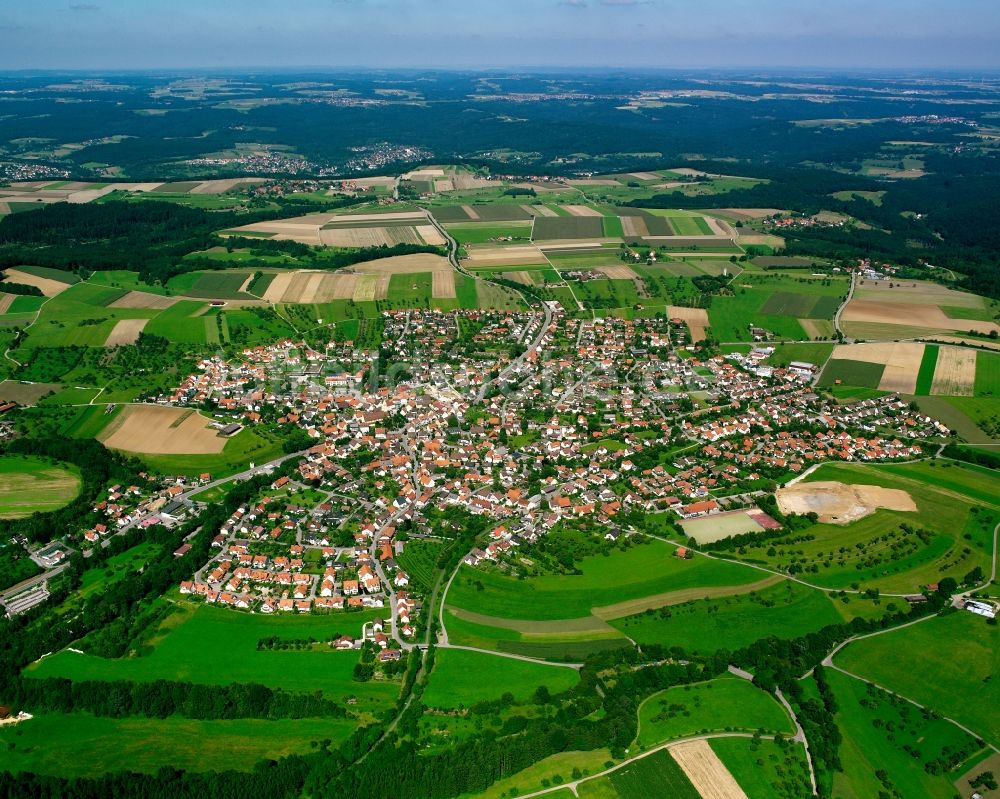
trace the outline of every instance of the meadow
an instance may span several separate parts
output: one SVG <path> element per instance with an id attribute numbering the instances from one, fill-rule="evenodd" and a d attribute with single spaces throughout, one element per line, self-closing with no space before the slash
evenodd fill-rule
<path id="1" fill-rule="evenodd" d="M 52 511 L 67 504 L 78 494 L 81 483 L 79 470 L 74 466 L 35 457 L 21 456 L 1 456 L 0 461 L 0 518 L 20 518 L 38 512 Z"/>
<path id="2" fill-rule="evenodd" d="M 851 643 L 835 657 L 836 665 L 962 723 L 992 744 L 1000 746 L 1000 718 L 995 711 L 1000 704 L 1000 687 L 995 678 L 1000 669 L 1000 627 L 986 624 L 986 619 L 964 611 L 960 611 L 931 619 L 916 625 Z"/>
<path id="3" fill-rule="evenodd" d="M 511 692 L 517 701 L 528 701 L 538 687 L 544 686 L 553 694 L 562 693 L 577 684 L 579 677 L 575 669 L 564 667 L 543 665 L 472 651 L 456 649 L 441 649 L 436 652 L 435 667 L 421 701 L 431 707 L 447 709 L 467 707 L 482 701 L 495 701 L 504 693 Z"/>
<path id="4" fill-rule="evenodd" d="M 349 696 L 358 697 L 357 710 L 377 713 L 392 705 L 399 692 L 399 683 L 394 681 L 355 682 L 352 678 L 357 653 L 335 651 L 325 646 L 315 650 L 257 650 L 257 641 L 272 636 L 290 639 L 312 638 L 325 643 L 342 634 L 357 635 L 363 622 L 381 616 L 385 611 L 375 611 L 276 618 L 242 613 L 206 605 L 183 605 L 164 620 L 149 643 L 153 650 L 147 654 L 112 660 L 65 650 L 35 663 L 26 670 L 26 676 L 48 677 L 55 676 L 78 680 L 117 680 L 150 681 L 159 679 L 188 681 L 215 685 L 236 682 L 253 682 L 294 692 L 321 692 L 338 702 Z"/>
<path id="5" fill-rule="evenodd" d="M 668 751 L 660 751 L 629 764 L 604 777 L 582 783 L 577 791 L 580 799 L 645 799 L 649 797 L 669 797 L 673 799 L 700 799 L 699 793 Z"/>
<path id="6" fill-rule="evenodd" d="M 782 745 L 767 739 L 756 742 L 743 738 L 716 738 L 709 741 L 709 745 L 739 784 L 749 799 L 798 799 L 811 793 L 808 770 L 801 745 L 787 744 Z"/>
<path id="7" fill-rule="evenodd" d="M 981 749 L 972 738 L 947 721 L 928 717 L 915 706 L 849 676 L 827 668 L 826 676 L 838 704 L 837 725 L 844 737 L 839 750 L 843 771 L 835 774 L 833 779 L 834 795 L 852 799 L 877 796 L 888 788 L 894 789 L 899 796 L 935 799 L 952 799 L 955 795 L 949 774 L 954 768 L 947 766 L 928 769 L 927 764 L 944 758 L 948 764 L 948 752 L 965 752 L 965 757 L 959 756 L 959 764 Z"/>
<path id="8" fill-rule="evenodd" d="M 755 732 L 760 729 L 773 733 L 794 734 L 794 726 L 787 712 L 773 696 L 754 686 L 748 681 L 728 675 L 709 681 L 666 689 L 650 696 L 638 707 L 639 724 L 636 742 L 643 747 L 650 747 L 668 741 L 709 732 L 728 731 Z"/>

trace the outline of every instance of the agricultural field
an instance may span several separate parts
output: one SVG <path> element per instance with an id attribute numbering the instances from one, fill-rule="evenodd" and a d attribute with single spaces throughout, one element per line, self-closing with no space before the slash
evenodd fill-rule
<path id="1" fill-rule="evenodd" d="M 67 504 L 79 493 L 81 482 L 79 471 L 75 466 L 50 461 L 34 457 L 8 455 L 0 457 L 0 519 L 25 517 L 34 513 L 54 510 Z"/>
<path id="2" fill-rule="evenodd" d="M 192 454 L 197 455 L 221 453 L 226 444 L 226 439 L 209 426 L 210 421 L 195 410 L 158 406 L 130 405 L 107 426 L 102 431 L 99 439 L 108 447 L 141 454 L 170 455 Z"/>
<path id="3" fill-rule="evenodd" d="M 828 597 L 826 593 L 774 577 L 770 584 L 753 591 L 728 596 L 698 599 L 611 621 L 612 625 L 642 645 L 658 644 L 666 648 L 676 646 L 691 654 L 708 654 L 721 649 L 735 650 L 770 635 L 782 637 L 797 637 L 843 621 L 845 615 L 856 612 L 866 615 L 873 609 L 870 602 L 851 597 L 846 604 Z"/>
<path id="4" fill-rule="evenodd" d="M 714 296 L 708 312 L 713 336 L 722 342 L 751 341 L 750 326 L 764 328 L 777 339 L 789 339 L 800 341 L 809 338 L 802 321 L 830 322 L 848 288 L 847 279 L 800 277 L 772 274 L 755 274 L 745 273 L 732 281 L 731 288 L 735 294 Z"/>
<path id="5" fill-rule="evenodd" d="M 628 764 L 604 777 L 584 782 L 577 788 L 580 799 L 641 799 L 652 796 L 670 797 L 674 799 L 700 799 L 701 795 L 668 751 L 662 750 Z"/>
<path id="6" fill-rule="evenodd" d="M 749 799 L 795 799 L 811 794 L 808 769 L 802 747 L 791 743 L 780 744 L 764 738 L 758 742 L 738 737 L 711 738 L 709 745 Z"/>
<path id="7" fill-rule="evenodd" d="M 159 679 L 179 680 L 216 685 L 237 682 L 252 682 L 294 692 L 322 691 L 327 697 L 341 702 L 349 696 L 357 696 L 357 711 L 375 714 L 392 705 L 400 690 L 398 681 L 356 682 L 352 676 L 358 653 L 333 651 L 327 643 L 342 634 L 355 634 L 363 622 L 381 616 L 381 611 L 276 618 L 231 612 L 214 606 L 178 604 L 147 643 L 152 652 L 135 657 L 112 660 L 65 650 L 33 664 L 24 674 L 39 677 L 59 676 L 75 680 L 114 680 L 151 681 Z M 322 643 L 311 651 L 258 649 L 258 640 L 272 636 L 290 639 L 313 638 Z"/>
<path id="8" fill-rule="evenodd" d="M 656 693 L 646 699 L 639 707 L 639 723 L 636 743 L 646 748 L 669 741 L 709 732 L 738 731 L 754 732 L 761 729 L 771 733 L 794 734 L 794 725 L 787 712 L 772 695 L 754 686 L 748 681 L 730 675 L 726 675 L 710 681 L 675 687 Z"/>
<path id="9" fill-rule="evenodd" d="M 538 687 L 544 686 L 553 694 L 561 693 L 575 685 L 579 679 L 576 669 L 557 666 L 541 665 L 467 650 L 445 649 L 437 651 L 434 670 L 427 689 L 422 697 L 422 702 L 431 707 L 447 709 L 467 707 L 482 701 L 495 701 L 505 692 L 513 693 L 516 701 L 527 701 Z"/>
<path id="10" fill-rule="evenodd" d="M 1000 745 L 1000 722 L 995 711 L 1000 698 L 1000 688 L 994 678 L 1000 669 L 1000 630 L 983 618 L 964 611 L 959 611 L 887 633 L 853 642 L 835 656 L 835 665 L 923 705 L 944 716 L 962 723 L 992 745 Z"/>

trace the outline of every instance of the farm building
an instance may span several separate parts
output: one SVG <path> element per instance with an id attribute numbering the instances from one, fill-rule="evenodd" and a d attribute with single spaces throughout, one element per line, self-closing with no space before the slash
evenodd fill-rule
<path id="1" fill-rule="evenodd" d="M 973 600 L 967 600 L 964 605 L 965 609 L 975 614 L 991 619 L 996 618 L 996 610 L 995 606 L 988 602 Z"/>

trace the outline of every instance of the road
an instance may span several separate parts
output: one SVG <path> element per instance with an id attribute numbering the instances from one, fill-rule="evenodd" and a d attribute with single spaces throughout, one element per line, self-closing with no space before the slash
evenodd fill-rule
<path id="1" fill-rule="evenodd" d="M 852 270 L 851 275 L 851 283 L 848 294 L 843 304 L 838 307 L 834 319 L 834 326 L 836 331 L 843 339 L 844 343 L 850 343 L 854 340 L 844 335 L 841 326 L 841 316 L 843 311 L 853 298 L 856 282 L 856 274 Z"/>

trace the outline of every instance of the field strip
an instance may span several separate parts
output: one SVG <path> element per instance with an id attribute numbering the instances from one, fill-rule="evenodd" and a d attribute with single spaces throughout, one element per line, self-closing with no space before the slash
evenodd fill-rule
<path id="1" fill-rule="evenodd" d="M 585 205 L 565 205 L 564 208 L 572 215 L 576 217 L 602 217 L 603 215 L 597 210 Z"/>
<path id="2" fill-rule="evenodd" d="M 110 332 L 103 346 L 110 347 L 135 343 L 143 329 L 149 321 L 148 319 L 125 319 L 117 322 Z"/>
<path id="3" fill-rule="evenodd" d="M 620 632 L 595 615 L 570 619 L 550 620 L 542 621 L 511 619 L 486 615 L 449 606 L 447 611 L 460 619 L 482 625 L 517 631 L 522 633 L 540 635 L 559 635 L 569 633 L 608 633 L 621 638 Z"/>
<path id="4" fill-rule="evenodd" d="M 55 296 L 69 288 L 71 284 L 48 278 L 41 277 L 12 268 L 4 269 L 0 268 L 0 273 L 4 273 L 6 282 L 23 284 L 33 286 L 37 288 L 47 297 Z"/>
<path id="5" fill-rule="evenodd" d="M 434 225 L 420 225 L 415 228 L 417 233 L 423 240 L 426 244 L 434 246 L 441 246 L 447 243 L 445 239 Z"/>
<path id="6" fill-rule="evenodd" d="M 645 218 L 638 216 L 620 216 L 624 235 L 642 238 L 647 237 L 649 233 Z"/>
<path id="7" fill-rule="evenodd" d="M 975 350 L 956 347 L 940 347 L 930 392 L 931 395 L 961 396 L 974 396 L 977 355 Z"/>
<path id="8" fill-rule="evenodd" d="M 4 293 L 0 293 L 0 314 L 6 313 L 12 304 L 16 296 L 16 295 Z"/>
<path id="9" fill-rule="evenodd" d="M 706 740 L 696 740 L 673 745 L 667 750 L 680 767 L 703 799 L 748 799 L 746 794 L 710 746 Z"/>
<path id="10" fill-rule="evenodd" d="M 885 367 L 879 386 L 880 390 L 911 394 L 915 393 L 917 378 L 925 348 L 925 344 L 905 343 L 898 343 L 893 345 L 892 354 Z"/>
<path id="11" fill-rule="evenodd" d="M 176 297 L 169 297 L 142 291 L 130 291 L 123 296 L 110 303 L 107 307 L 112 308 L 153 309 L 160 310 L 168 308 L 180 300 Z"/>
<path id="12" fill-rule="evenodd" d="M 547 217 L 555 217 L 559 214 L 552 209 L 544 205 L 534 205 L 530 207 L 539 215 Z"/>
<path id="13" fill-rule="evenodd" d="M 994 331 L 1000 332 L 1000 327 L 994 323 L 967 319 L 950 318 L 935 304 L 878 302 L 854 298 L 846 307 L 842 315 L 842 322 L 862 322 L 901 325 L 911 327 L 923 327 L 951 331 L 967 331 L 972 330 L 979 333 L 988 334 Z"/>
<path id="14" fill-rule="evenodd" d="M 462 208 L 471 220 L 480 220 L 481 218 L 476 210 L 471 206 L 467 205 L 463 205 Z"/>
<path id="15" fill-rule="evenodd" d="M 454 278 L 455 272 L 451 270 L 443 270 L 439 269 L 432 272 L 432 298 L 439 299 L 446 299 L 457 298 L 456 290 Z"/>
<path id="16" fill-rule="evenodd" d="M 276 275 L 267 288 L 263 296 L 264 299 L 272 303 L 281 302 L 292 281 L 294 273 L 290 272 L 283 272 Z"/>
<path id="17" fill-rule="evenodd" d="M 592 612 L 594 616 L 605 621 L 613 620 L 655 609 L 702 599 L 710 599 L 735 595 L 763 589 L 787 579 L 780 575 L 772 575 L 755 582 L 739 585 L 682 589 L 641 598 L 593 608 Z"/>

